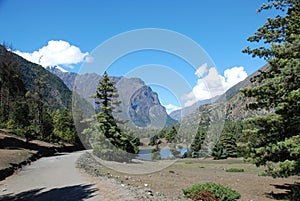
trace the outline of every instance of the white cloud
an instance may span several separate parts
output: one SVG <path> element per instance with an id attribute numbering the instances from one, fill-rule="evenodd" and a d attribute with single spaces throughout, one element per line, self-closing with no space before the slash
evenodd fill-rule
<path id="1" fill-rule="evenodd" d="M 63 72 L 69 72 L 67 71 L 61 67 L 60 66 L 56 66 L 56 68 Z"/>
<path id="2" fill-rule="evenodd" d="M 84 60 L 88 55 L 88 53 L 82 53 L 80 49 L 76 46 L 72 45 L 68 42 L 60 40 L 56 41 L 52 40 L 47 42 L 49 43 L 38 50 L 31 53 L 26 52 L 22 52 L 18 50 L 15 53 L 32 62 L 35 63 L 42 65 L 43 67 L 61 65 L 71 68 L 73 64 L 77 64 L 84 61 Z"/>
<path id="3" fill-rule="evenodd" d="M 226 90 L 228 89 L 239 82 L 243 80 L 248 76 L 246 70 L 245 72 L 244 67 L 240 66 L 241 67 L 234 67 L 230 69 L 226 69 L 224 72 L 224 86 Z"/>
<path id="4" fill-rule="evenodd" d="M 85 57 L 85 62 L 90 63 L 91 63 L 95 60 L 94 59 L 91 55 L 89 55 Z"/>
<path id="5" fill-rule="evenodd" d="M 176 106 L 172 104 L 167 104 L 169 105 L 164 105 L 164 107 L 165 107 L 168 114 L 169 114 L 173 111 L 181 109 L 181 107 Z"/>
<path id="6" fill-rule="evenodd" d="M 198 78 L 199 76 L 199 78 L 203 76 L 207 71 L 207 65 L 208 67 L 207 63 L 205 63 L 202 65 L 196 70 L 195 75 L 197 75 Z"/>
<path id="7" fill-rule="evenodd" d="M 235 67 L 228 69 L 224 70 L 224 76 L 220 75 L 215 67 L 211 67 L 210 69 L 207 69 L 207 64 L 204 64 L 198 68 L 195 73 L 199 78 L 196 85 L 193 88 L 191 92 L 183 96 L 182 99 L 185 100 L 185 106 L 189 106 L 200 100 L 208 99 L 222 94 L 231 87 L 239 82 L 243 80 L 247 77 L 247 74 L 243 67 Z M 201 78 L 205 73 L 206 72 L 208 73 L 202 78 Z"/>

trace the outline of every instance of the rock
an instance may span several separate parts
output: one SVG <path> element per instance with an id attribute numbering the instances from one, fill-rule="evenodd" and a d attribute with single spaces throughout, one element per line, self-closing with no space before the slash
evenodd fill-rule
<path id="1" fill-rule="evenodd" d="M 150 190 L 149 189 L 146 193 L 151 196 L 153 196 L 153 192 Z"/>

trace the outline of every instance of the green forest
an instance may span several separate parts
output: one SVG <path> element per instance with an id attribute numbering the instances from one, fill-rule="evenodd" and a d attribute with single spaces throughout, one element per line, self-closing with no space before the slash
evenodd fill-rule
<path id="1" fill-rule="evenodd" d="M 79 141 L 73 121 L 73 117 L 70 107 L 71 98 L 71 93 L 57 77 L 47 72 L 44 68 L 21 59 L 11 52 L 7 50 L 5 46 L 0 46 L 0 89 L 1 93 L 0 102 L 0 124 L 1 128 L 5 128 L 18 135 L 25 137 L 27 141 L 38 139 L 49 142 L 57 143 L 61 142 L 74 143 L 79 143 Z"/>

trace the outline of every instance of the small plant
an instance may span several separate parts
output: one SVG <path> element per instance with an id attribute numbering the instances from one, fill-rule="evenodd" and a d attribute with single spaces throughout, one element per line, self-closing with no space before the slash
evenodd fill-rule
<path id="1" fill-rule="evenodd" d="M 259 172 L 258 175 L 259 176 L 268 176 L 266 172 L 264 170 L 263 172 Z"/>
<path id="2" fill-rule="evenodd" d="M 226 172 L 244 172 L 244 169 L 234 168 L 229 168 L 231 169 L 226 169 Z"/>
<path id="3" fill-rule="evenodd" d="M 187 162 L 184 163 L 186 164 L 192 164 L 192 162 L 191 161 L 187 161 Z"/>
<path id="4" fill-rule="evenodd" d="M 210 200 L 213 200 L 214 195 L 215 196 L 215 200 L 226 201 L 233 201 L 239 198 L 240 198 L 240 193 L 229 188 L 218 184 L 212 183 L 204 183 L 202 184 L 195 184 L 190 187 L 183 189 L 183 192 L 185 196 L 194 200 L 203 200 L 207 197 L 204 196 L 207 196 L 211 198 Z"/>

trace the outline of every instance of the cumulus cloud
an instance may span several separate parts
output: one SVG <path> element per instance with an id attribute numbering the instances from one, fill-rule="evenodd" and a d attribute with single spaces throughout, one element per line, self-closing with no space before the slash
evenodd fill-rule
<path id="1" fill-rule="evenodd" d="M 247 77 L 247 73 L 242 66 L 238 67 L 233 67 L 224 71 L 224 76 L 220 75 L 215 67 L 207 68 L 207 64 L 204 64 L 198 68 L 195 73 L 199 79 L 198 79 L 196 84 L 193 88 L 191 92 L 187 94 L 182 97 L 185 102 L 185 106 L 190 106 L 196 102 L 202 100 L 208 99 L 222 94 L 231 87 L 239 82 L 243 80 Z"/>
<path id="2" fill-rule="evenodd" d="M 196 70 L 195 75 L 199 78 L 203 76 L 207 71 L 207 65 L 208 67 L 207 63 L 205 63 L 202 65 Z"/>
<path id="3" fill-rule="evenodd" d="M 248 76 L 245 70 L 244 71 L 244 67 L 240 66 L 241 67 L 234 67 L 230 69 L 226 69 L 224 72 L 224 81 L 223 79 L 224 86 L 226 90 L 228 89 L 239 82 L 243 80 Z"/>
<path id="4" fill-rule="evenodd" d="M 173 111 L 181 109 L 182 108 L 172 104 L 167 104 L 169 105 L 164 105 L 164 107 L 165 107 L 168 114 L 169 114 Z"/>
<path id="5" fill-rule="evenodd" d="M 35 63 L 42 65 L 44 67 L 51 66 L 62 65 L 66 67 L 72 68 L 72 65 L 77 64 L 84 61 L 88 55 L 87 51 L 86 53 L 81 52 L 81 50 L 77 47 L 73 45 L 72 45 L 68 42 L 60 40 L 56 41 L 52 40 L 47 42 L 49 43 L 38 50 L 31 53 L 27 52 L 22 52 L 18 50 L 15 53 L 32 62 Z"/>

